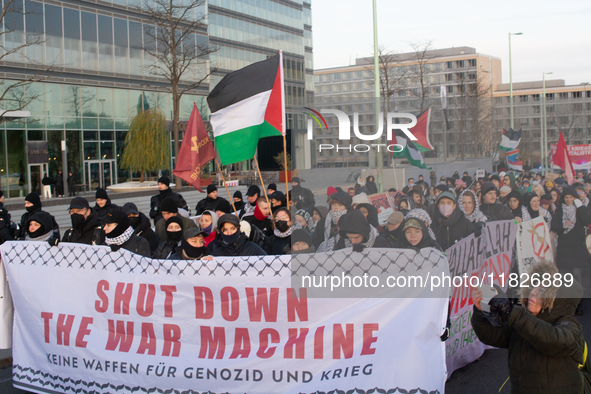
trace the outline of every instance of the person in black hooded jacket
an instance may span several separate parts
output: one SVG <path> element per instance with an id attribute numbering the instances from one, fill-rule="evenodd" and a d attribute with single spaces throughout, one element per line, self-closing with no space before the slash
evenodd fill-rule
<path id="1" fill-rule="evenodd" d="M 287 208 L 283 207 L 274 213 L 275 225 L 274 231 L 271 236 L 266 238 L 264 250 L 270 255 L 276 255 L 291 254 L 291 235 L 295 228 L 291 214 Z"/>
<path id="2" fill-rule="evenodd" d="M 353 247 L 353 251 L 359 252 L 366 248 L 389 248 L 390 246 L 386 241 L 379 237 L 378 231 L 371 225 L 369 223 L 361 211 L 355 210 L 344 217 L 343 222 L 340 226 L 339 229 L 340 238 L 335 246 L 335 250 L 345 249 L 343 248 Z"/>
<path id="3" fill-rule="evenodd" d="M 314 195 L 310 189 L 305 188 L 301 187 L 301 182 L 304 181 L 297 177 L 292 177 L 292 189 L 289 193 L 290 201 L 290 205 L 295 205 L 296 209 L 307 209 L 312 210 L 315 205 L 315 199 Z"/>
<path id="4" fill-rule="evenodd" d="M 351 204 L 352 204 L 352 200 L 351 196 L 343 191 L 331 194 L 329 202 L 329 212 L 323 220 L 318 221 L 313 237 L 313 241 L 317 249 L 318 249 L 321 244 L 326 241 L 337 233 L 338 221 L 340 217 L 352 211 Z"/>
<path id="5" fill-rule="evenodd" d="M 53 228 L 52 217 L 48 212 L 38 211 L 30 216 L 25 224 L 25 234 L 26 232 L 25 241 L 49 241 L 53 234 Z"/>
<path id="6" fill-rule="evenodd" d="M 291 241 L 292 243 L 291 248 L 292 254 L 299 254 L 314 253 L 315 251 L 312 239 L 310 235 L 306 230 L 302 229 L 294 230 L 291 236 Z"/>
<path id="7" fill-rule="evenodd" d="M 146 215 L 139 211 L 134 203 L 125 203 L 121 209 L 121 210 L 128 218 L 134 230 L 134 234 L 147 240 L 150 246 L 150 252 L 153 253 L 157 248 L 160 242 L 158 237 L 152 229 L 150 225 L 150 222 Z"/>
<path id="8" fill-rule="evenodd" d="M 167 176 L 163 176 L 158 179 L 158 184 L 159 194 L 151 197 L 150 204 L 150 209 L 149 216 L 153 219 L 155 226 L 162 217 L 161 210 L 161 203 L 168 197 L 172 198 L 176 204 L 177 208 L 181 208 L 189 211 L 188 205 L 184 199 L 181 194 L 175 193 L 169 188 L 170 180 Z"/>
<path id="9" fill-rule="evenodd" d="M 207 195 L 205 199 L 200 200 L 196 206 L 196 210 L 195 215 L 201 215 L 205 211 L 210 210 L 215 212 L 217 207 L 221 200 L 228 201 L 221 197 L 218 196 L 218 190 L 216 186 L 212 184 L 207 186 Z"/>
<path id="10" fill-rule="evenodd" d="M 480 209 L 483 214 L 488 217 L 488 222 L 514 219 L 513 212 L 506 206 L 497 202 L 497 191 L 493 183 L 485 182 L 481 188 L 481 205 Z"/>
<path id="11" fill-rule="evenodd" d="M 181 247 L 182 247 L 183 229 L 183 222 L 179 216 L 171 216 L 165 221 L 167 240 L 163 242 L 161 242 L 156 250 L 153 254 L 153 259 L 170 259 L 175 254 L 179 256 L 182 254 Z"/>
<path id="12" fill-rule="evenodd" d="M 104 232 L 100 220 L 94 216 L 87 200 L 82 197 L 75 197 L 71 202 L 69 208 L 69 212 L 72 224 L 72 228 L 66 231 L 62 239 L 62 242 L 66 242 L 79 243 L 91 245 L 102 245 L 104 241 Z"/>
<path id="13" fill-rule="evenodd" d="M 120 207 L 114 204 L 112 204 L 106 190 L 102 188 L 97 188 L 95 196 L 96 200 L 96 204 L 93 209 L 93 215 L 101 220 L 110 213 L 120 210 Z"/>
<path id="14" fill-rule="evenodd" d="M 369 175 L 366 179 L 366 187 L 368 191 L 368 194 L 374 194 L 378 193 L 377 185 L 376 184 L 373 176 L 371 175 Z"/>
<path id="15" fill-rule="evenodd" d="M 26 224 L 31 216 L 38 212 L 42 212 L 42 203 L 40 197 L 37 192 L 32 192 L 26 196 L 25 201 L 25 209 L 26 211 L 21 217 L 19 228 L 15 232 L 15 240 L 24 240 L 27 234 L 27 228 Z M 59 226 L 52 215 L 50 215 L 52 222 L 52 230 L 54 233 L 53 237 L 60 239 Z"/>
<path id="16" fill-rule="evenodd" d="M 514 217 L 518 222 L 522 222 L 523 218 L 523 214 L 522 197 L 519 192 L 515 190 L 511 192 L 506 196 L 507 205 L 511 211 Z"/>
<path id="17" fill-rule="evenodd" d="M 372 204 L 364 203 L 356 205 L 355 210 L 360 210 L 364 215 L 370 224 L 381 234 L 385 231 L 379 224 L 378 216 L 378 212 L 376 208 Z"/>
<path id="18" fill-rule="evenodd" d="M 467 237 L 474 232 L 471 222 L 467 219 L 459 208 L 456 202 L 455 197 L 451 192 L 443 192 L 437 197 L 436 204 L 438 209 L 434 211 L 431 227 L 436 237 L 437 241 L 444 251 L 460 240 Z"/>
<path id="19" fill-rule="evenodd" d="M 258 245 L 248 240 L 248 238 L 240 229 L 240 223 L 237 216 L 230 214 L 224 214 L 218 221 L 218 233 L 215 240 L 210 244 L 211 248 L 211 256 L 249 256 L 266 255 L 266 252 Z"/>
<path id="20" fill-rule="evenodd" d="M 177 252 L 170 256 L 170 259 L 175 260 L 198 260 L 208 254 L 208 248 L 204 244 L 204 238 L 208 234 L 196 228 L 189 228 L 184 231 L 180 249 L 177 248 Z M 180 252 L 180 254 L 176 253 Z"/>
<path id="21" fill-rule="evenodd" d="M 134 230 L 126 214 L 118 210 L 106 215 L 102 220 L 104 224 L 105 237 L 104 241 L 106 245 L 110 246 L 112 251 L 116 251 L 120 249 L 124 249 L 136 254 L 146 257 L 151 257 L 152 253 L 151 253 L 149 244 L 147 240 L 134 234 Z"/>
<path id="22" fill-rule="evenodd" d="M 241 213 L 243 206 L 244 208 L 243 196 L 241 192 L 242 191 L 237 191 L 233 194 L 234 206 L 237 211 Z"/>
<path id="23" fill-rule="evenodd" d="M 395 211 L 388 217 L 387 222 L 384 229 L 384 233 L 381 234 L 379 238 L 384 240 L 388 243 L 389 247 L 394 247 L 400 238 L 402 234 L 402 230 L 401 225 L 404 220 L 404 215 L 400 211 Z"/>
<path id="24" fill-rule="evenodd" d="M 430 237 L 428 230 L 424 222 L 415 218 L 407 218 L 402 225 L 402 235 L 394 248 L 407 249 L 412 249 L 418 252 L 421 249 L 428 247 L 437 248 L 435 249 L 441 250 L 441 249 L 438 243 Z"/>

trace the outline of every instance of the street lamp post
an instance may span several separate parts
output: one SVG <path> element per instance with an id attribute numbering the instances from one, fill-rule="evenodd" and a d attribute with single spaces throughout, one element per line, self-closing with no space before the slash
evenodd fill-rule
<path id="1" fill-rule="evenodd" d="M 374 69 L 375 101 L 375 131 L 379 130 L 380 112 L 380 72 L 379 68 L 378 45 L 377 20 L 377 9 L 376 0 L 373 0 L 373 27 L 374 49 Z M 378 149 L 376 160 L 377 162 L 377 182 L 378 192 L 382 192 L 383 180 L 382 165 L 383 167 L 382 151 Z M 382 141 L 382 137 L 380 137 L 380 144 Z"/>
<path id="2" fill-rule="evenodd" d="M 518 33 L 508 33 L 509 43 L 509 63 L 510 85 L 510 126 L 513 130 L 514 128 L 514 122 L 513 101 L 512 77 L 511 49 L 511 36 L 514 35 L 521 35 L 524 33 L 520 32 Z"/>
<path id="3" fill-rule="evenodd" d="M 544 170 L 545 173 L 548 173 L 548 157 L 547 134 L 546 111 L 546 104 L 545 81 L 545 75 L 553 74 L 553 72 L 543 72 L 543 77 L 542 108 L 542 114 L 543 118 L 542 125 L 542 131 L 540 136 L 541 142 L 541 159 Z"/>

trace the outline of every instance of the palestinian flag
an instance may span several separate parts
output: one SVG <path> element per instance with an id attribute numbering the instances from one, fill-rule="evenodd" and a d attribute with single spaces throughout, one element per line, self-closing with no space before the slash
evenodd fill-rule
<path id="1" fill-rule="evenodd" d="M 520 142 L 522 133 L 521 129 L 514 131 L 511 127 L 507 130 L 503 129 L 503 133 L 501 142 L 498 148 L 507 151 L 516 149 Z"/>
<path id="2" fill-rule="evenodd" d="M 413 141 L 417 149 L 421 152 L 432 150 L 435 148 L 432 145 L 429 140 L 429 129 L 430 121 L 431 107 L 417 117 L 417 124 L 408 130 L 417 138 L 417 141 Z"/>
<path id="3" fill-rule="evenodd" d="M 226 165 L 254 158 L 259 138 L 274 136 L 281 136 L 285 134 L 285 109 L 282 60 L 282 52 L 264 61 L 258 62 L 226 75 L 216 86 L 209 95 L 207 99 L 209 107 L 212 113 L 210 118 L 217 150 L 222 164 Z"/>
<path id="4" fill-rule="evenodd" d="M 392 155 L 393 158 L 406 158 L 411 165 L 422 168 L 427 168 L 421 153 L 414 142 L 409 139 L 401 130 L 394 130 L 393 139 L 389 142 L 392 144 L 397 144 L 403 146 L 403 150 L 399 152 L 394 152 Z"/>

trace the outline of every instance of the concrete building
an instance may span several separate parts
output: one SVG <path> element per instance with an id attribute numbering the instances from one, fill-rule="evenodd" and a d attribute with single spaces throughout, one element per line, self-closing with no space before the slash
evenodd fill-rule
<path id="1" fill-rule="evenodd" d="M 494 144 L 490 140 L 490 126 L 491 87 L 501 82 L 500 58 L 477 53 L 473 47 L 458 47 L 437 50 L 429 50 L 422 53 L 404 53 L 395 55 L 388 63 L 391 85 L 392 96 L 388 104 L 382 102 L 382 108 L 389 106 L 388 112 L 409 112 L 416 115 L 430 107 L 432 111 L 430 130 L 430 140 L 436 149 L 426 153 L 426 157 L 443 157 L 447 146 L 447 157 L 460 157 L 462 148 L 465 156 L 488 153 Z M 348 114 L 359 113 L 359 130 L 365 134 L 375 133 L 373 58 L 356 59 L 355 65 L 325 69 L 315 70 L 315 109 L 330 108 L 341 110 Z M 367 166 L 372 164 L 367 153 L 330 150 L 319 152 L 316 147 L 323 143 L 338 145 L 337 119 L 329 114 L 326 118 L 328 130 L 314 128 L 314 141 L 315 165 L 320 167 L 349 166 Z M 447 131 L 441 104 L 441 87 L 445 88 L 447 99 Z M 358 138 L 352 138 L 351 144 L 363 143 Z M 389 155 L 384 154 L 384 166 Z"/>
<path id="2" fill-rule="evenodd" d="M 71 0 L 63 2 L 49 1 L 16 0 L 17 12 L 8 13 L 2 23 L 5 30 L 0 36 L 1 44 L 9 51 L 38 36 L 36 43 L 1 58 L 2 93 L 9 86 L 49 68 L 51 72 L 47 80 L 10 90 L 0 101 L 0 110 L 24 109 L 32 115 L 25 121 L 5 121 L 0 123 L 0 188 L 8 198 L 23 196 L 34 190 L 40 191 L 40 178 L 45 171 L 53 178 L 62 167 L 61 142 L 66 141 L 68 170 L 74 173 L 79 183 L 89 190 L 127 180 L 133 174 L 119 167 L 129 120 L 138 108 L 160 108 L 168 119 L 172 118 L 172 103 L 167 81 L 150 74 L 145 67 L 154 61 L 142 48 L 150 44 L 149 22 L 136 6 L 143 3 L 132 0 L 97 1 Z M 193 69 L 180 84 L 185 85 L 208 72 L 210 67 L 217 67 L 219 71 L 207 81 L 182 98 L 180 119 L 187 120 L 194 102 L 206 113 L 206 95 L 224 75 L 283 49 L 285 60 L 287 123 L 290 137 L 297 134 L 294 130 L 303 130 L 304 119 L 300 109 L 313 94 L 311 12 L 310 3 L 299 0 L 211 0 L 203 4 L 194 15 L 209 12 L 208 23 L 190 37 L 190 42 L 220 46 L 220 50 L 201 66 Z M 31 163 L 26 146 L 47 140 L 47 161 Z M 306 158 L 297 158 L 304 168 Z M 28 103 L 25 109 L 19 107 L 23 101 Z M 166 173 L 171 171 L 173 159 L 170 168 L 161 169 Z"/>

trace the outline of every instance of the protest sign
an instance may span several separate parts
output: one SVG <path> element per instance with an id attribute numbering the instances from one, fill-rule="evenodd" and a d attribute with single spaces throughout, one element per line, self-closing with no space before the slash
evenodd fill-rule
<path id="1" fill-rule="evenodd" d="M 517 227 L 512 220 L 488 222 L 483 228 L 481 236 L 477 237 L 473 234 L 466 238 L 459 241 L 446 251 L 450 269 L 450 276 L 454 277 L 465 276 L 470 279 L 475 276 L 487 285 L 497 284 L 506 290 L 508 282 L 512 255 L 516 237 Z M 450 336 L 446 342 L 447 368 L 450 375 L 456 370 L 478 359 L 484 353 L 485 345 L 480 342 L 473 331 L 470 321 L 473 309 L 472 296 L 472 289 L 469 285 L 455 288 L 451 300 L 451 323 Z"/>
<path id="2" fill-rule="evenodd" d="M 546 173 L 544 178 L 546 182 L 555 182 L 553 181 L 561 175 L 558 174 L 550 173 Z"/>
<path id="3" fill-rule="evenodd" d="M 0 247 L 14 302 L 13 384 L 16 388 L 38 393 L 111 392 L 192 392 L 297 393 L 361 390 L 443 392 L 445 381 L 445 350 L 440 338 L 446 319 L 448 298 L 389 299 L 369 298 L 308 298 L 304 288 L 291 288 L 290 256 L 265 256 L 218 258 L 211 261 L 171 260 L 152 260 L 121 250 L 113 252 L 107 247 L 61 243 L 57 248 L 40 242 L 7 242 Z M 357 266 L 368 263 L 363 253 L 335 252 L 324 260 Z M 447 272 L 447 264 L 433 266 L 433 275 Z M 418 268 L 412 264 L 400 276 L 413 275 Z M 381 256 L 391 250 L 377 249 Z"/>
<path id="4" fill-rule="evenodd" d="M 378 213 L 378 221 L 380 225 L 385 225 L 389 216 L 394 212 L 388 193 L 380 193 L 369 195 L 368 197 L 372 205 L 377 209 Z"/>
<path id="5" fill-rule="evenodd" d="M 554 262 L 554 257 L 549 227 L 541 215 L 535 219 L 519 223 L 516 240 L 516 245 L 517 249 L 520 273 L 527 273 L 534 264 L 544 260 L 548 262 Z"/>

